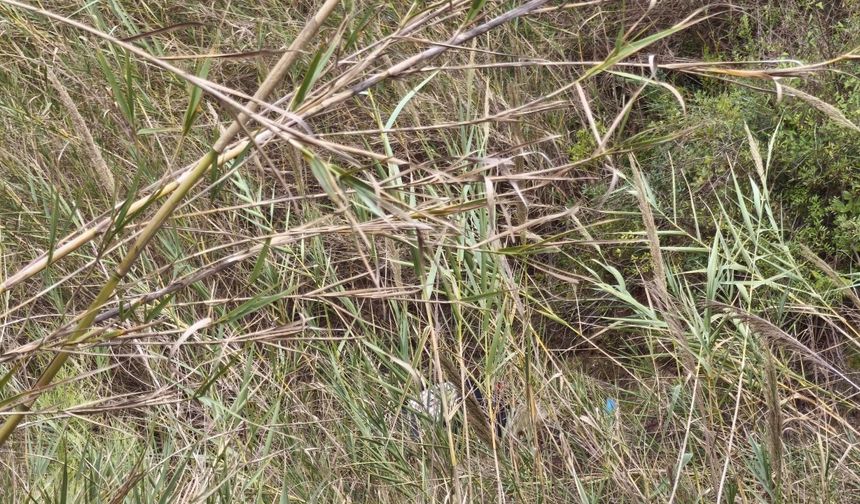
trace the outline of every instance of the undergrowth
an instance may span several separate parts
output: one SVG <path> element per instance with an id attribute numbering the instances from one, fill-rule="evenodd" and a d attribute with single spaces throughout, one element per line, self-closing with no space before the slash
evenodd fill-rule
<path id="1" fill-rule="evenodd" d="M 0 0 L 0 421 L 0 499 L 4 502 L 854 502 L 860 489 L 858 392 L 860 388 L 858 135 L 856 1 L 743 2 L 734 6 L 679 0 L 648 2 L 599 1 L 279 2 L 70 1 L 36 4 Z M 448 381 L 463 395 L 440 420 L 414 409 L 423 390 Z"/>

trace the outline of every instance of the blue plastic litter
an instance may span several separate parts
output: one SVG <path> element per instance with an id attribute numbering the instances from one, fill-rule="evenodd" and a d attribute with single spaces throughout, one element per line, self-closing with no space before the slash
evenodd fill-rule
<path id="1" fill-rule="evenodd" d="M 614 414 L 617 409 L 617 402 L 615 399 L 611 398 L 607 398 L 605 402 L 604 408 L 607 414 Z"/>

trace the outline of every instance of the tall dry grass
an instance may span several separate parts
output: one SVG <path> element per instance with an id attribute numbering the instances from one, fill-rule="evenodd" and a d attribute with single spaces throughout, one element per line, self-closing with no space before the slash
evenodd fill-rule
<path id="1" fill-rule="evenodd" d="M 719 37 L 738 9 L 695 2 L 505 1 L 244 3 L 108 2 L 37 4 L 1 0 L 0 115 L 0 414 L 0 495 L 10 502 L 437 502 L 849 502 L 858 489 L 857 374 L 846 355 L 859 353 L 855 280 L 794 241 L 769 186 L 778 131 L 750 131 L 740 139 L 751 163 L 734 167 L 710 206 L 703 206 L 685 177 L 687 167 L 671 167 L 671 194 L 658 193 L 649 181 L 668 167 L 648 165 L 648 150 L 670 146 L 689 132 L 650 124 L 645 104 L 652 92 L 664 94 L 683 112 L 693 106 L 683 81 L 711 80 L 793 100 L 850 129 L 851 115 L 804 86 L 812 79 L 851 64 L 857 54 L 847 50 L 818 64 L 783 59 L 746 62 L 673 56 L 690 36 Z M 448 381 L 467 397 L 439 423 L 410 408 L 425 385 Z M 497 430 L 498 406 L 509 411 L 510 426 Z M 469 390 L 474 383 L 492 400 L 486 408 Z M 405 418 L 418 418 L 422 432 L 416 437 Z"/>

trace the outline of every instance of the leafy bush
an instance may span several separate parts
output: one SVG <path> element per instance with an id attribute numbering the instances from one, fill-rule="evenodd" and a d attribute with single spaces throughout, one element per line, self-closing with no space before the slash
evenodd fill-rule
<path id="1" fill-rule="evenodd" d="M 714 204 L 713 194 L 726 188 L 731 167 L 747 170 L 753 166 L 746 140 L 746 126 L 764 146 L 775 136 L 768 176 L 775 200 L 780 206 L 781 218 L 796 240 L 808 246 L 816 252 L 844 262 L 854 259 L 859 246 L 860 197 L 860 133 L 834 121 L 794 97 L 777 104 L 774 95 L 737 87 L 727 88 L 718 85 L 694 92 L 689 104 L 690 112 L 684 117 L 670 96 L 659 92 L 648 94 L 649 108 L 657 125 L 670 130 L 679 126 L 690 131 L 681 138 L 653 150 L 648 164 L 659 167 L 654 180 L 664 198 L 671 194 L 672 169 L 684 175 L 702 204 Z M 851 120 L 860 119 L 860 83 L 848 75 L 836 74 L 817 86 L 816 94 L 833 98 L 834 104 Z"/>

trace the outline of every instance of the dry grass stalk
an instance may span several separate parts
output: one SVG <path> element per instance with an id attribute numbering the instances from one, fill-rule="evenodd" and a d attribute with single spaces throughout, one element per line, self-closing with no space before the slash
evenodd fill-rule
<path id="1" fill-rule="evenodd" d="M 47 78 L 58 93 L 60 100 L 67 109 L 73 125 L 75 129 L 81 136 L 86 149 L 92 163 L 93 170 L 100 185 L 107 195 L 113 195 L 116 190 L 115 181 L 111 171 L 101 154 L 101 150 L 97 145 L 85 121 L 65 87 L 57 77 L 52 69 L 47 68 Z"/>
<path id="2" fill-rule="evenodd" d="M 74 343 L 86 337 L 100 309 L 109 299 L 144 249 L 164 222 L 173 212 L 187 193 L 218 159 L 219 153 L 214 147 L 210 152 L 197 162 L 196 166 L 178 186 L 147 224 L 134 244 L 109 279 L 103 286 L 67 339 L 68 343 Z M 255 97 L 259 99 L 265 99 L 283 77 L 299 51 L 316 33 L 324 20 L 334 9 L 338 0 L 328 0 L 305 26 L 274 70 L 266 79 Z M 61 351 L 51 361 L 31 389 L 35 391 L 40 391 L 49 385 L 71 355 L 65 351 Z M 18 408 L 19 412 L 8 417 L 0 428 L 0 447 L 7 440 L 23 418 L 23 414 L 39 396 L 34 393 L 29 400 Z M 215 147 L 223 149 L 241 126 L 240 121 L 244 118 L 240 115 L 234 123 L 235 127 L 228 128 L 215 143 Z M 30 7 L 16 2 L 9 2 L 20 7 Z M 253 102 L 248 107 L 254 107 Z"/>

